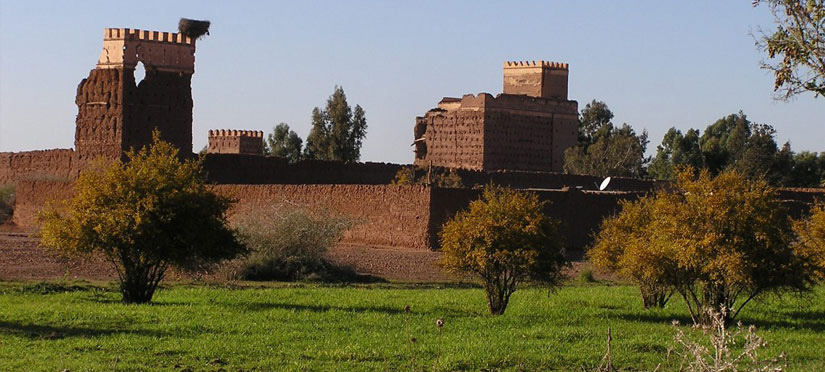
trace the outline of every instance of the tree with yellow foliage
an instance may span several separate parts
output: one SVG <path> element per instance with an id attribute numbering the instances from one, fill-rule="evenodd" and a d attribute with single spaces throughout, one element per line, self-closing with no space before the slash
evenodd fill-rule
<path id="1" fill-rule="evenodd" d="M 154 293 L 169 267 L 193 270 L 200 269 L 218 261 L 235 257 L 247 250 L 235 239 L 233 231 L 227 227 L 226 213 L 231 201 L 212 192 L 204 182 L 199 161 L 181 161 L 173 145 L 159 140 L 159 132 L 155 132 L 153 144 L 149 147 L 127 153 L 128 161 L 118 162 L 82 173 L 75 185 L 76 195 L 64 207 L 53 206 L 42 211 L 38 217 L 41 224 L 42 245 L 73 256 L 100 252 L 111 264 L 118 274 L 123 301 L 127 303 L 146 303 L 151 301 Z"/>
<path id="2" fill-rule="evenodd" d="M 803 219 L 795 222 L 794 229 L 797 234 L 797 240 L 795 246 L 799 254 L 807 258 L 808 269 L 816 272 L 819 280 L 825 281 L 825 202 L 820 201 L 811 209 L 811 216 L 807 219 Z"/>
<path id="3" fill-rule="evenodd" d="M 484 190 L 480 199 L 473 201 L 465 211 L 461 211 L 444 225 L 440 235 L 443 254 L 442 265 L 448 272 L 473 275 L 481 280 L 487 296 L 488 309 L 492 315 L 500 315 L 504 313 L 510 298 L 519 284 L 530 281 L 549 286 L 557 286 L 562 279 L 561 270 L 565 266 L 564 253 L 556 223 L 543 213 L 543 204 L 535 194 L 489 185 Z"/>
<path id="4" fill-rule="evenodd" d="M 793 234 L 791 221 L 775 190 L 763 181 L 750 181 L 734 171 L 724 171 L 714 178 L 706 171 L 696 172 L 688 167 L 677 172 L 676 180 L 669 188 L 631 204 L 616 217 L 605 222 L 590 255 L 596 265 L 614 271 L 643 287 L 653 285 L 659 289 L 672 289 L 685 300 L 694 323 L 708 323 L 707 310 L 725 308 L 727 322 L 735 318 L 744 306 L 760 295 L 785 289 L 805 290 L 812 286 L 815 273 L 807 263 L 809 259 L 792 247 Z"/>

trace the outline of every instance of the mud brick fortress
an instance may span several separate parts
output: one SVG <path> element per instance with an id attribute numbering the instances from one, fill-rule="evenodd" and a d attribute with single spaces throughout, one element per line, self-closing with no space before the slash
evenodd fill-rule
<path id="1" fill-rule="evenodd" d="M 489 94 L 466 95 L 461 98 L 445 97 L 438 103 L 438 107 L 417 118 L 415 125 L 415 165 L 431 165 L 487 171 L 510 170 L 561 172 L 563 167 L 563 155 L 565 150 L 577 143 L 578 110 L 576 101 L 568 100 L 568 64 L 542 61 L 527 62 L 506 62 L 504 66 L 503 93 L 495 97 Z"/>
<path id="2" fill-rule="evenodd" d="M 339 252 L 359 270 L 381 275 L 407 271 L 413 278 L 422 265 L 431 265 L 438 253 L 438 233 L 443 222 L 479 196 L 477 187 L 491 182 L 536 192 L 542 199 L 550 201 L 545 212 L 562 221 L 568 251 L 576 257 L 589 244 L 601 220 L 617 210 L 619 200 L 637 198 L 656 186 L 652 180 L 614 178 L 608 191 L 597 191 L 602 178 L 561 174 L 564 150 L 576 143 L 578 102 L 567 99 L 569 66 L 563 63 L 533 61 L 504 63 L 503 93 L 496 96 L 485 93 L 442 99 L 434 109 L 415 119 L 413 134 L 416 166 L 455 168 L 466 186 L 462 188 L 443 188 L 427 185 L 400 186 L 391 184 L 397 172 L 407 165 L 379 163 L 346 163 L 331 161 L 303 161 L 292 164 L 283 159 L 263 156 L 263 132 L 221 129 L 208 131 L 209 142 L 203 165 L 209 180 L 217 192 L 237 199 L 231 213 L 237 216 L 253 209 L 297 205 L 313 210 L 324 210 L 352 217 L 358 223 L 347 232 Z M 147 145 L 155 128 L 186 157 L 192 155 L 192 108 L 191 80 L 194 73 L 196 40 L 175 33 L 113 28 L 104 29 L 103 48 L 95 68 L 78 84 L 76 102 L 78 108 L 74 148 L 0 154 L 0 185 L 17 184 L 13 223 L 17 229 L 36 229 L 35 214 L 49 201 L 69 198 L 73 193 L 73 181 L 94 158 L 121 159 L 126 150 Z M 795 214 L 803 213 L 820 193 L 785 190 L 781 193 Z M 137 84 L 133 75 L 138 64 L 144 64 L 145 78 Z"/>

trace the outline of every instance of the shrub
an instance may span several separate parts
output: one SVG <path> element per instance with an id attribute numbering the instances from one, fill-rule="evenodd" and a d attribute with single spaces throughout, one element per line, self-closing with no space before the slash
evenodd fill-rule
<path id="1" fill-rule="evenodd" d="M 797 239 L 795 246 L 798 253 L 806 258 L 806 262 L 808 269 L 814 271 L 820 281 L 825 281 L 825 203 L 819 201 L 811 210 L 811 216 L 807 219 L 799 220 L 794 223 L 794 229 L 797 235 Z"/>
<path id="2" fill-rule="evenodd" d="M 459 188 L 463 187 L 463 181 L 454 169 L 434 168 L 425 169 L 420 167 L 412 166 L 408 167 L 404 167 L 398 171 L 392 183 L 396 185 L 414 185 L 416 184 L 431 185 L 444 188 Z"/>
<path id="3" fill-rule="evenodd" d="M 806 258 L 791 247 L 792 237 L 791 222 L 775 190 L 763 181 L 749 181 L 734 171 L 724 171 L 713 179 L 707 171 L 696 173 L 690 168 L 679 170 L 675 181 L 668 190 L 659 191 L 654 196 L 626 204 L 620 215 L 605 222 L 593 250 L 590 254 L 595 263 L 637 282 L 644 293 L 646 285 L 653 284 L 653 290 L 672 289 L 683 297 L 694 322 L 706 324 L 712 321 L 707 315 L 707 309 L 732 309 L 724 314 L 728 323 L 745 305 L 761 294 L 789 289 L 806 290 L 813 283 L 814 273 Z"/>
<path id="4" fill-rule="evenodd" d="M 642 197 L 634 202 L 628 201 L 620 201 L 622 212 L 603 221 L 594 246 L 587 254 L 594 266 L 616 273 L 620 276 L 636 284 L 640 290 L 644 308 L 658 307 L 663 309 L 673 292 L 672 282 L 676 279 L 669 276 L 676 264 L 671 258 L 659 251 L 653 251 L 649 249 L 650 237 L 647 232 L 652 219 L 652 209 L 654 200 L 649 197 Z"/>
<path id="5" fill-rule="evenodd" d="M 530 281 L 549 286 L 557 286 L 562 278 L 561 270 L 565 264 L 563 250 L 556 222 L 543 215 L 543 204 L 535 194 L 517 191 L 490 185 L 485 188 L 480 199 L 472 202 L 466 210 L 461 212 L 445 223 L 440 234 L 442 248 L 444 255 L 441 264 L 449 272 L 467 274 L 480 278 L 486 293 L 489 312 L 494 315 L 503 314 L 508 304 L 510 297 L 520 283 Z"/>
<path id="6" fill-rule="evenodd" d="M 14 206 L 15 200 L 15 193 L 16 187 L 12 183 L 7 185 L 0 185 L 0 225 L 10 219 L 13 213 Z"/>
<path id="7" fill-rule="evenodd" d="M 252 252 L 243 262 L 239 274 L 241 278 L 249 280 L 295 280 L 306 279 L 312 276 L 325 276 L 337 269 L 324 260 L 324 253 L 338 243 L 346 230 L 353 225 L 349 219 L 324 213 L 311 213 L 305 209 L 297 208 L 282 210 L 274 209 L 260 210 L 239 218 L 238 231 L 240 239 Z"/>
<path id="8" fill-rule="evenodd" d="M 152 145 L 139 151 L 127 151 L 128 161 L 88 170 L 81 174 L 75 185 L 76 194 L 63 208 L 53 205 L 43 210 L 38 216 L 41 226 L 42 244 L 70 256 L 98 252 L 111 263 L 118 275 L 123 301 L 127 303 L 145 303 L 151 300 L 156 289 L 170 266 L 186 270 L 198 270 L 224 259 L 231 259 L 245 251 L 226 224 L 225 214 L 230 205 L 230 200 L 213 193 L 204 182 L 200 163 L 196 161 L 180 161 L 177 150 L 171 144 L 159 140 L 160 133 L 155 131 Z"/>

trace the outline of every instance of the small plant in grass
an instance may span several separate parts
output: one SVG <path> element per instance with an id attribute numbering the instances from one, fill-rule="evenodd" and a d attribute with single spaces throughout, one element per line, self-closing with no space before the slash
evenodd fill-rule
<path id="1" fill-rule="evenodd" d="M 5 185 L 0 185 L 0 224 L 4 223 L 11 218 L 13 211 L 15 199 L 15 192 L 16 186 L 13 184 L 9 184 Z"/>
<path id="2" fill-rule="evenodd" d="M 708 310 L 706 315 L 711 322 L 700 327 L 709 340 L 704 342 L 694 341 L 681 329 L 677 327 L 675 336 L 676 348 L 672 351 L 680 362 L 679 371 L 692 372 L 756 372 L 763 371 L 781 372 L 787 368 L 786 357 L 784 353 L 772 359 L 760 359 L 757 354 L 759 350 L 767 346 L 765 340 L 756 334 L 754 326 L 744 327 L 740 321 L 734 330 L 728 329 L 726 322 L 728 318 L 725 307 L 718 311 Z M 674 322 L 674 326 L 678 326 L 678 322 Z"/>
<path id="3" fill-rule="evenodd" d="M 345 231 L 353 225 L 350 219 L 325 213 L 314 213 L 302 208 L 272 208 L 253 212 L 240 218 L 237 227 L 240 240 L 252 251 L 243 262 L 239 272 L 241 278 L 251 280 L 297 280 L 306 279 L 316 276 L 323 277 L 334 273 L 338 268 L 324 260 L 324 254 L 341 240 Z"/>
<path id="4" fill-rule="evenodd" d="M 578 273 L 577 278 L 578 282 L 583 283 L 592 283 L 596 282 L 594 275 L 593 269 L 588 266 L 584 266 L 586 267 L 582 267 Z"/>
<path id="5" fill-rule="evenodd" d="M 502 315 L 518 285 L 528 281 L 551 287 L 558 286 L 563 278 L 562 269 L 566 264 L 557 223 L 543 213 L 544 202 L 540 202 L 536 194 L 489 185 L 484 190 L 480 199 L 473 201 L 465 211 L 461 211 L 445 223 L 440 234 L 442 248 L 444 255 L 441 264 L 449 272 L 475 276 L 481 280 L 486 293 L 489 312 L 493 315 Z"/>

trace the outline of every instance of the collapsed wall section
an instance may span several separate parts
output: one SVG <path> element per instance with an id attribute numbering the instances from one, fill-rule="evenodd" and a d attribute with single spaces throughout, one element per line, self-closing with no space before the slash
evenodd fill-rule
<path id="1" fill-rule="evenodd" d="M 26 180 L 75 179 L 85 164 L 77 156 L 76 152 L 70 149 L 56 149 L 52 150 L 45 150 L 21 152 L 0 152 L 0 185 L 16 183 L 21 180 Z"/>

